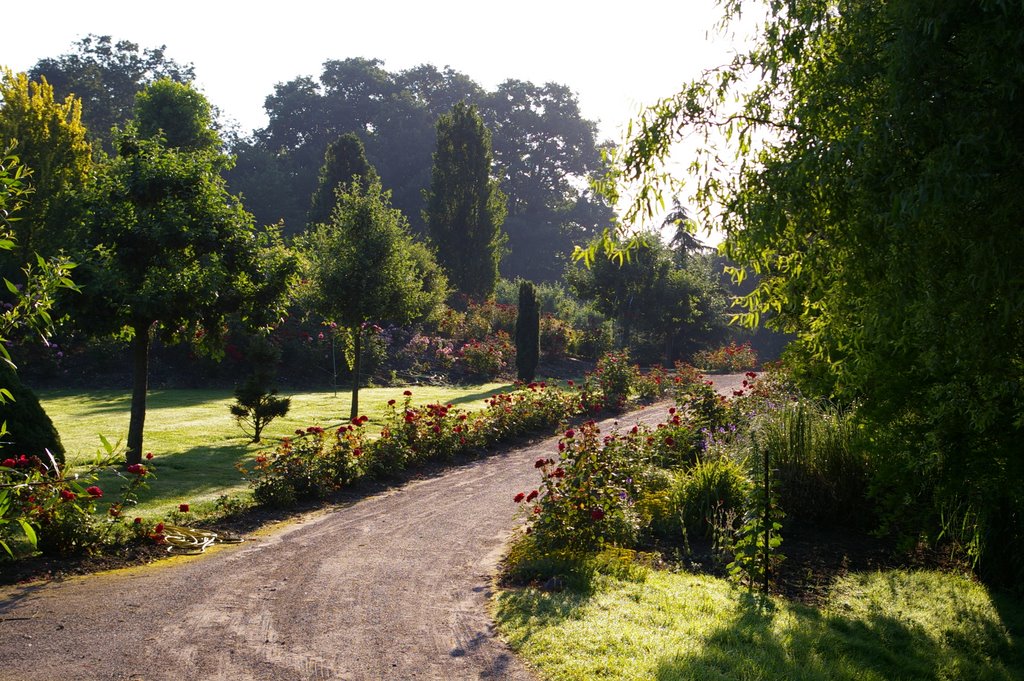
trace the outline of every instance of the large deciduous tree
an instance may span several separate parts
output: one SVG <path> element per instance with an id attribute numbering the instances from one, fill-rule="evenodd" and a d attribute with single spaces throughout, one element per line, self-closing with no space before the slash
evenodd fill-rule
<path id="1" fill-rule="evenodd" d="M 34 253 L 50 258 L 62 250 L 72 250 L 78 240 L 74 221 L 69 214 L 70 195 L 85 185 L 91 166 L 91 148 L 85 137 L 86 132 L 81 122 L 81 108 L 79 100 L 69 96 L 62 101 L 56 99 L 53 88 L 44 80 L 38 82 L 30 80 L 26 74 L 16 74 L 5 68 L 0 70 L 0 152 L 13 147 L 20 160 L 32 173 L 28 181 L 32 192 L 32 199 L 20 213 L 18 221 L 11 223 L 17 246 L 4 260 L 12 261 L 4 269 L 5 276 L 13 278 L 12 272 L 34 261 Z"/>
<path id="2" fill-rule="evenodd" d="M 29 72 L 30 77 L 37 80 L 45 77 L 60 98 L 73 94 L 82 100 L 82 117 L 91 141 L 109 152 L 114 152 L 112 130 L 114 126 L 122 126 L 134 116 L 136 94 L 155 81 L 166 78 L 182 83 L 190 83 L 194 78 L 194 67 L 190 64 L 182 65 L 165 55 L 166 47 L 140 49 L 137 44 L 126 40 L 114 41 L 111 37 L 90 34 L 74 43 L 72 51 L 54 58 L 40 59 Z"/>
<path id="3" fill-rule="evenodd" d="M 490 135 L 475 107 L 458 102 L 449 113 L 441 116 L 437 124 L 437 139 L 432 176 L 424 217 L 439 259 L 455 289 L 472 297 L 486 298 L 492 295 L 498 278 L 498 267 L 505 238 L 500 228 L 506 213 L 505 198 L 491 174 L 492 159 Z"/>
<path id="4" fill-rule="evenodd" d="M 446 293 L 445 281 L 423 260 L 430 255 L 414 242 L 408 230 L 408 224 L 401 211 L 391 207 L 389 194 L 382 189 L 378 178 L 371 178 L 369 183 L 354 182 L 340 188 L 336 195 L 336 202 L 329 223 L 315 225 L 296 240 L 301 255 L 306 309 L 313 310 L 346 331 L 353 377 L 351 419 L 359 417 L 359 394 L 363 337 L 367 325 L 380 322 L 407 323 L 427 315 L 444 300 Z"/>
<path id="5" fill-rule="evenodd" d="M 273 230 L 257 231 L 251 217 L 227 191 L 218 172 L 226 160 L 212 144 L 192 145 L 195 140 L 190 134 L 176 140 L 185 146 L 170 146 L 162 126 L 155 126 L 143 103 L 139 111 L 141 125 L 152 131 L 153 137 L 142 136 L 133 121 L 118 137 L 118 155 L 101 169 L 89 200 L 88 226 L 94 254 L 82 269 L 82 289 L 85 300 L 79 320 L 96 332 L 124 332 L 130 337 L 134 380 L 126 457 L 129 464 L 141 461 L 148 377 L 148 356 L 152 335 L 157 332 L 171 340 L 192 340 L 216 350 L 228 314 L 240 314 L 243 320 L 256 325 L 274 322 L 294 264 Z M 177 115 L 202 119 L 204 108 L 192 97 L 175 98 Z"/>
<path id="6" fill-rule="evenodd" d="M 1024 6 L 1010 2 L 944 3 L 798 0 L 770 5 L 761 39 L 752 50 L 653 107 L 634 128 L 641 133 L 625 148 L 626 174 L 652 180 L 677 133 L 696 130 L 712 137 L 725 128 L 741 155 L 733 173 L 704 173 L 697 182 L 705 218 L 726 231 L 728 254 L 762 276 L 747 300 L 750 320 L 771 311 L 777 324 L 798 334 L 799 347 L 828 373 L 835 396 L 860 399 L 877 432 L 892 433 L 888 474 L 878 487 L 896 490 L 885 496 L 902 525 L 918 519 L 917 529 L 935 531 L 941 519 L 972 530 L 962 538 L 981 559 L 981 569 L 1018 583 L 1024 576 L 1024 458 L 1020 444 L 1024 428 L 1024 249 L 1020 217 L 1024 210 L 1024 121 L 1019 100 L 1024 89 Z M 739 14 L 740 2 L 724 3 L 728 16 Z M 761 82 L 742 84 L 749 73 L 763 76 Z"/>

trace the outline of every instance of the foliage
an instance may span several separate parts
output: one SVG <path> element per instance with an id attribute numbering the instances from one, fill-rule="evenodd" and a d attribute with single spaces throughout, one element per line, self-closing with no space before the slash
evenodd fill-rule
<path id="1" fill-rule="evenodd" d="M 112 153 L 115 147 L 112 129 L 115 125 L 123 127 L 132 117 L 137 94 L 150 84 L 166 77 L 178 83 L 189 83 L 195 78 L 192 64 L 180 64 L 166 56 L 164 47 L 142 49 L 135 43 L 125 40 L 114 42 L 111 37 L 89 34 L 75 42 L 71 51 L 58 57 L 40 59 L 29 72 L 29 77 L 36 80 L 44 78 L 52 85 L 57 95 L 63 97 L 74 95 L 82 101 L 82 120 L 95 147 Z"/>
<path id="2" fill-rule="evenodd" d="M 742 518 L 752 486 L 747 473 L 737 462 L 729 458 L 702 459 L 686 471 L 675 490 L 675 508 L 686 531 L 694 535 L 710 537 L 717 531 L 722 529 L 730 533 L 737 528 L 735 521 Z"/>
<path id="3" fill-rule="evenodd" d="M 581 299 L 592 301 L 600 312 L 615 319 L 620 329 L 622 346 L 631 347 L 649 335 L 655 349 L 652 358 L 671 362 L 705 344 L 720 334 L 724 325 L 725 299 L 724 292 L 706 259 L 696 256 L 684 259 L 678 257 L 667 247 L 661 243 L 657 234 L 647 232 L 622 262 L 612 258 L 597 258 L 588 266 L 579 263 L 566 269 L 566 280 L 574 294 Z"/>
<path id="4" fill-rule="evenodd" d="M 200 347 L 218 348 L 227 315 L 237 313 L 252 326 L 268 324 L 280 319 L 283 296 L 294 268 L 293 258 L 285 251 L 274 229 L 254 230 L 251 217 L 229 193 L 216 171 L 225 160 L 217 150 L 168 147 L 158 139 L 144 139 L 131 124 L 118 138 L 120 155 L 101 168 L 88 200 L 87 227 L 95 248 L 83 269 L 83 304 L 75 308 L 78 323 L 97 334 L 125 332 L 132 338 L 134 404 L 126 451 L 130 463 L 139 463 L 142 447 L 150 336 L 157 329 L 166 340 L 195 340 Z"/>
<path id="5" fill-rule="evenodd" d="M 717 348 L 700 351 L 693 355 L 693 363 L 698 366 L 708 371 L 743 372 L 757 368 L 757 356 L 749 342 L 738 345 L 733 341 Z"/>
<path id="6" fill-rule="evenodd" d="M 460 349 L 459 355 L 469 373 L 475 376 L 493 378 L 503 373 L 509 366 L 515 355 L 515 348 L 511 342 L 507 333 L 499 331 L 494 334 L 485 338 L 481 341 L 471 340 Z"/>
<path id="7" fill-rule="evenodd" d="M 63 556 L 95 551 L 121 526 L 128 522 L 124 515 L 153 475 L 152 466 L 139 464 L 122 471 L 118 465 L 123 455 L 101 436 L 103 448 L 84 469 L 79 471 L 61 465 L 51 456 L 32 454 L 5 458 L 0 464 L 0 546 L 12 559 L 38 549 L 48 554 Z M 96 484 L 100 471 L 114 471 L 121 484 L 119 499 L 110 505 L 105 516 L 96 516 L 98 500 L 104 496 L 104 490 Z"/>
<path id="8" fill-rule="evenodd" d="M 576 96 L 565 85 L 507 81 L 488 93 L 465 74 L 424 64 L 402 71 L 388 71 L 378 59 L 327 60 L 318 78 L 300 77 L 278 84 L 265 100 L 269 124 L 248 139 L 236 140 L 232 150 L 239 162 L 229 174 L 232 190 L 244 192 L 248 206 L 263 224 L 284 221 L 288 233 L 298 232 L 305 221 L 327 145 L 342 135 L 353 132 L 364 142 L 367 156 L 380 174 L 382 186 L 392 191 L 394 205 L 409 217 L 414 234 L 425 234 L 423 192 L 430 186 L 436 122 L 460 102 L 476 106 L 493 136 L 494 154 L 502 190 L 513 198 L 506 226 L 511 252 L 503 264 L 506 276 L 524 276 L 540 282 L 557 280 L 574 240 L 584 241 L 609 223 L 613 215 L 609 205 L 586 188 L 585 178 L 601 166 L 593 122 L 583 119 Z"/>
<path id="9" fill-rule="evenodd" d="M 139 136 L 145 139 L 160 138 L 167 147 L 180 150 L 199 151 L 215 151 L 221 143 L 219 135 L 213 128 L 213 118 L 210 104 L 202 94 L 189 85 L 165 77 L 155 81 L 137 93 L 135 100 L 134 117 Z"/>
<path id="10" fill-rule="evenodd" d="M 637 521 L 628 501 L 633 491 L 627 472 L 618 467 L 610 449 L 599 446 L 599 429 L 592 420 L 575 429 L 567 430 L 559 443 L 559 459 L 541 458 L 534 464 L 542 473 L 541 487 L 528 493 L 519 492 L 514 501 L 524 502 L 530 531 L 539 551 L 566 550 L 573 552 L 587 552 L 599 549 L 606 544 L 626 545 L 636 537 Z"/>
<path id="11" fill-rule="evenodd" d="M 679 135 L 696 133 L 710 139 L 723 131 L 739 155 L 737 164 L 706 162 L 724 155 L 712 141 L 693 165 L 701 171 L 696 185 L 702 221 L 726 232 L 726 253 L 762 277 L 745 301 L 748 323 L 770 313 L 777 328 L 793 331 L 805 352 L 830 372 L 837 398 L 862 401 L 861 412 L 878 429 L 914 429 L 896 458 L 907 465 L 890 471 L 899 485 L 894 513 L 918 532 L 937 536 L 946 509 L 962 509 L 953 523 L 967 522 L 979 548 L 980 570 L 995 578 L 1015 583 L 1023 573 L 1024 503 L 1020 493 L 1024 462 L 1020 455 L 1024 330 L 1019 321 L 1024 292 L 1019 285 L 1024 245 L 1018 237 L 1024 141 L 1018 98 L 1024 79 L 1020 34 L 1024 10 L 1018 3 L 925 4 L 902 0 L 888 3 L 771 3 L 754 47 L 646 111 L 624 149 L 622 174 L 645 183 L 638 212 L 654 205 L 659 163 Z M 726 20 L 740 14 L 741 2 L 725 3 Z"/>
<path id="12" fill-rule="evenodd" d="M 626 400 L 640 375 L 639 368 L 630 363 L 628 352 L 624 351 L 620 353 L 606 353 L 600 357 L 593 372 L 598 387 L 603 397 L 604 406 L 616 409 L 620 409 L 624 407 Z"/>
<path id="13" fill-rule="evenodd" d="M 533 381 L 540 357 L 540 323 L 539 310 L 533 283 L 522 281 L 519 287 L 519 302 L 515 328 L 515 335 L 517 376 L 520 381 L 528 382 Z"/>
<path id="14" fill-rule="evenodd" d="M 311 200 L 311 205 L 307 218 L 307 224 L 323 223 L 329 221 L 335 202 L 336 190 L 341 186 L 347 185 L 354 181 L 362 182 L 364 189 L 377 177 L 376 171 L 367 159 L 362 141 L 353 133 L 346 133 L 327 146 L 319 176 L 318 184 Z"/>
<path id="15" fill-rule="evenodd" d="M 455 289 L 469 296 L 484 299 L 491 297 L 498 277 L 498 267 L 504 242 L 501 226 L 506 214 L 505 198 L 491 174 L 492 159 L 490 134 L 475 107 L 459 102 L 437 121 L 436 150 L 424 218 L 431 238 L 437 250 L 437 256 Z"/>
<path id="16" fill-rule="evenodd" d="M 353 419 L 359 415 L 358 398 L 361 353 L 365 328 L 373 322 L 407 323 L 428 316 L 439 299 L 435 292 L 426 289 L 425 280 L 417 278 L 417 274 L 427 274 L 422 266 L 423 252 L 413 255 L 413 242 L 403 215 L 390 205 L 390 194 L 382 190 L 379 180 L 371 179 L 366 189 L 357 182 L 339 190 L 336 195 L 336 204 L 329 223 L 317 225 L 297 240 L 297 248 L 302 252 L 305 307 L 348 331 L 353 350 L 352 357 L 353 383 L 351 413 Z M 437 273 L 431 275 L 436 285 L 440 280 Z"/>
<path id="17" fill-rule="evenodd" d="M 7 431 L 0 446 L 0 457 L 4 458 L 26 454 L 45 457 L 47 453 L 53 457 L 58 464 L 63 464 L 65 459 L 65 450 L 54 424 L 44 410 L 34 392 L 22 383 L 14 369 L 8 364 L 0 362 L 0 384 L 8 393 L 0 404 L 0 423 L 3 423 Z"/>
<path id="18" fill-rule="evenodd" d="M 236 402 L 229 409 L 244 432 L 247 427 L 251 430 L 252 442 L 260 443 L 263 429 L 276 418 L 286 416 L 290 407 L 290 399 L 278 397 L 277 390 L 273 385 L 276 373 L 276 366 L 280 359 L 280 351 L 266 340 L 255 336 L 249 347 L 249 357 L 252 367 L 250 373 L 242 383 L 236 387 L 234 394 Z"/>
<path id="19" fill-rule="evenodd" d="M 44 79 L 40 82 L 32 81 L 24 74 L 16 74 L 5 68 L 0 68 L 0 151 L 6 151 L 13 147 L 21 163 L 31 173 L 30 182 L 32 200 L 25 205 L 12 229 L 17 246 L 5 260 L 14 259 L 5 268 L 5 276 L 12 278 L 25 265 L 34 262 L 36 253 L 48 258 L 73 247 L 79 238 L 74 221 L 69 214 L 73 203 L 70 195 L 84 184 L 90 172 L 92 151 L 85 137 L 86 131 L 81 122 L 81 100 L 70 96 L 61 101 L 57 100 L 52 86 Z"/>

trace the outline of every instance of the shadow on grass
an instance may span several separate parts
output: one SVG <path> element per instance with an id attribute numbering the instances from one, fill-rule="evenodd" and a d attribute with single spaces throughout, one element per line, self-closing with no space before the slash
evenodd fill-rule
<path id="1" fill-rule="evenodd" d="M 189 503 L 197 497 L 242 484 L 244 480 L 236 466 L 247 459 L 252 450 L 247 444 L 239 442 L 217 446 L 205 446 L 197 447 L 166 457 L 158 457 L 153 464 L 156 476 L 139 495 L 139 502 L 147 507 L 167 503 Z M 119 497 L 117 491 L 131 475 L 126 473 L 117 474 L 107 471 L 100 475 L 99 486 L 108 493 L 104 500 L 114 501 Z"/>
<path id="2" fill-rule="evenodd" d="M 791 606 L 784 609 L 762 609 L 749 598 L 727 624 L 708 636 L 695 654 L 683 656 L 667 656 L 659 662 L 655 678 L 661 681 L 755 679 L 778 679 L 811 681 L 840 680 L 937 679 L 1008 680 L 1024 678 L 1024 663 L 1020 647 L 1022 631 L 1008 622 L 986 617 L 963 604 L 948 614 L 951 622 L 959 623 L 959 631 L 949 629 L 933 633 L 916 623 L 875 612 L 855 617 L 826 613 L 804 606 Z"/>
<path id="3" fill-rule="evenodd" d="M 482 391 L 463 396 L 449 401 L 450 404 L 457 405 L 469 403 L 479 400 L 489 398 L 501 393 L 507 392 L 515 387 L 510 384 L 491 389 L 491 390 Z"/>

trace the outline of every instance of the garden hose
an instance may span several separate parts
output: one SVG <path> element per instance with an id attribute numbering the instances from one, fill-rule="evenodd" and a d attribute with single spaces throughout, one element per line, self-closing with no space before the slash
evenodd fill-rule
<path id="1" fill-rule="evenodd" d="M 236 544 L 245 541 L 240 536 L 212 531 L 169 525 L 165 525 L 163 529 L 163 540 L 167 547 L 168 552 L 187 555 L 194 555 L 202 553 L 210 546 L 216 543 L 229 544 Z"/>

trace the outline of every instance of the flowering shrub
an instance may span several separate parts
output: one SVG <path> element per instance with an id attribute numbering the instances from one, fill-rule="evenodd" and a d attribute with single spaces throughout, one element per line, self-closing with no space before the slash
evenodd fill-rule
<path id="1" fill-rule="evenodd" d="M 729 371 L 734 372 L 752 370 L 757 366 L 757 354 L 748 342 L 738 346 L 733 341 L 728 344 L 713 350 L 706 350 L 695 353 L 693 358 L 694 364 L 710 371 Z"/>
<path id="2" fill-rule="evenodd" d="M 472 340 L 463 346 L 460 353 L 466 369 L 474 375 L 492 378 L 497 376 L 507 369 L 514 360 L 514 347 L 508 334 L 502 330 L 482 341 Z"/>
<path id="3" fill-rule="evenodd" d="M 603 395 L 605 406 L 616 408 L 621 408 L 624 404 L 640 374 L 638 367 L 629 363 L 629 357 L 626 351 L 607 353 L 598 360 L 594 373 L 600 390 Z"/>
<path id="4" fill-rule="evenodd" d="M 479 416 L 478 428 L 482 431 L 487 442 L 494 442 L 525 433 L 555 427 L 580 410 L 580 400 L 575 391 L 565 391 L 544 382 L 534 382 L 517 391 L 497 395 L 487 401 L 487 407 Z"/>
<path id="5" fill-rule="evenodd" d="M 610 451 L 600 446 L 600 430 L 592 420 L 576 429 L 567 430 L 559 442 L 559 459 L 539 458 L 534 464 L 542 473 L 542 482 L 538 489 L 516 494 L 513 501 L 525 504 L 530 531 L 538 548 L 545 550 L 593 551 L 607 544 L 626 545 L 635 539 L 637 532 L 637 519 L 632 507 L 632 480 L 614 464 Z"/>
<path id="6" fill-rule="evenodd" d="M 63 556 L 94 551 L 110 537 L 115 527 L 122 523 L 122 513 L 126 505 L 135 503 L 139 492 L 154 475 L 147 466 L 136 464 L 123 471 L 119 468 L 124 456 L 103 438 L 103 449 L 84 471 L 72 472 L 72 467 L 60 465 L 49 455 L 44 462 L 39 456 L 21 455 L 4 459 L 0 464 L 0 546 L 11 558 L 37 549 L 47 554 Z M 105 495 L 97 483 L 101 471 L 112 471 L 123 481 L 118 498 L 109 506 L 107 515 L 103 517 L 96 515 L 99 502 Z"/>
<path id="7" fill-rule="evenodd" d="M 300 500 L 322 499 L 341 486 L 361 477 L 365 471 L 363 460 L 363 432 L 361 427 L 367 417 L 361 416 L 353 424 L 341 427 L 331 434 L 319 427 L 313 426 L 296 431 L 296 439 L 285 438 L 273 453 L 257 455 L 251 470 L 240 464 L 239 468 L 252 484 L 254 497 L 257 503 L 272 506 L 288 506 Z"/>
<path id="8" fill-rule="evenodd" d="M 647 374 L 640 374 L 635 378 L 634 385 L 634 390 L 638 398 L 642 401 L 653 401 L 663 397 L 669 392 L 670 382 L 667 373 L 663 367 L 655 366 L 648 370 Z"/>
<path id="9" fill-rule="evenodd" d="M 575 332 L 570 325 L 551 314 L 543 314 L 540 320 L 540 345 L 541 351 L 547 358 L 561 358 L 565 356 L 570 346 L 574 341 Z"/>

